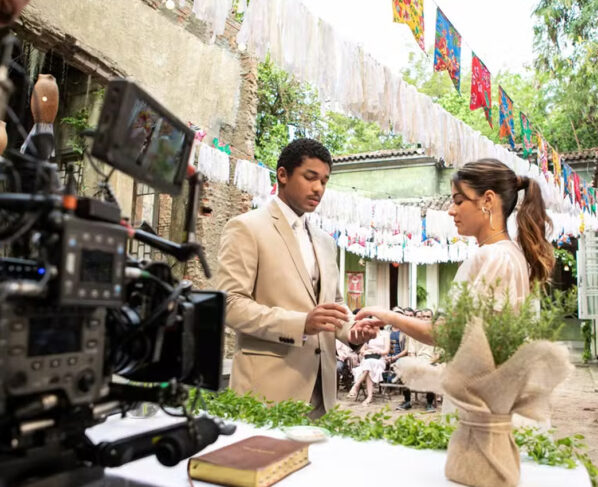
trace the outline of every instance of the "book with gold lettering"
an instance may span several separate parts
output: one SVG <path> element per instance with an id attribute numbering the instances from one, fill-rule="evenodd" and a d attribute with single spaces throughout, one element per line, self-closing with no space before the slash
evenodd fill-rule
<path id="1" fill-rule="evenodd" d="M 265 436 L 253 436 L 214 451 L 189 459 L 188 468 L 189 476 L 194 479 L 234 487 L 268 487 L 309 463 L 307 443 L 289 440 L 277 439 Z"/>

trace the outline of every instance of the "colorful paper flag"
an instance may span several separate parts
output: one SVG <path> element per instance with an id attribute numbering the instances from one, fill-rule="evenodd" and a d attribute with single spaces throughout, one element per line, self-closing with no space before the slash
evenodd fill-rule
<path id="1" fill-rule="evenodd" d="M 590 206 L 589 195 L 588 186 L 586 182 L 582 180 L 581 184 L 582 206 L 584 210 L 590 211 L 591 207 Z"/>
<path id="2" fill-rule="evenodd" d="M 515 149 L 514 134 L 513 102 L 500 85 L 499 87 L 499 98 L 500 102 L 499 115 L 499 137 L 501 138 L 507 137 L 511 148 Z"/>
<path id="3" fill-rule="evenodd" d="M 579 176 L 576 172 L 572 172 L 574 189 L 575 202 L 579 204 L 581 207 L 581 201 L 582 201 L 580 189 L 580 180 Z"/>
<path id="4" fill-rule="evenodd" d="M 560 156 L 556 150 L 552 148 L 552 157 L 554 174 L 554 178 L 556 182 L 559 187 L 561 186 L 561 167 Z"/>
<path id="5" fill-rule="evenodd" d="M 547 173 L 549 169 L 548 168 L 548 152 L 546 143 L 541 135 L 538 132 L 537 137 L 537 157 L 538 165 L 543 173 Z"/>
<path id="6" fill-rule="evenodd" d="M 520 118 L 522 134 L 523 153 L 523 157 L 528 158 L 533 152 L 532 134 L 531 125 L 528 118 L 524 113 L 520 112 Z"/>
<path id="7" fill-rule="evenodd" d="M 563 187 L 565 195 L 569 197 L 571 202 L 573 203 L 573 195 L 572 184 L 571 169 L 569 165 L 563 162 L 562 165 L 563 183 Z"/>
<path id="8" fill-rule="evenodd" d="M 436 36 L 435 41 L 434 66 L 436 71 L 447 70 L 451 78 L 456 89 L 460 94 L 460 67 L 461 39 L 460 35 L 439 8 L 437 10 Z"/>
<path id="9" fill-rule="evenodd" d="M 470 110 L 474 110 L 483 107 L 486 118 L 491 128 L 493 128 L 491 106 L 492 108 L 491 95 L 491 76 L 489 71 L 481 60 L 472 52 L 472 78 L 471 87 Z"/>
<path id="10" fill-rule="evenodd" d="M 407 24 L 411 30 L 419 46 L 425 53 L 424 34 L 424 10 L 423 8 L 424 0 L 393 0 L 393 18 L 394 22 Z"/>

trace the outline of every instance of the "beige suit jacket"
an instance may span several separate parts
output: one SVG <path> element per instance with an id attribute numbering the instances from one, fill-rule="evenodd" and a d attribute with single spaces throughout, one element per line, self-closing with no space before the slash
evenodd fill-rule
<path id="1" fill-rule="evenodd" d="M 227 292 L 226 324 L 237 331 L 237 343 L 231 373 L 230 387 L 238 393 L 252 392 L 275 402 L 290 399 L 310 401 L 320 366 L 324 407 L 328 410 L 334 406 L 336 395 L 336 378 L 335 337 L 346 343 L 351 323 L 345 323 L 343 328 L 336 333 L 326 332 L 304 337 L 304 329 L 307 313 L 320 303 L 343 302 L 338 286 L 338 269 L 336 263 L 336 247 L 333 239 L 319 229 L 308 226 L 320 272 L 320 293 L 316 296 L 303 260 L 298 241 L 277 203 L 273 200 L 263 208 L 246 213 L 229 221 L 224 230 L 220 245 L 217 288 Z"/>

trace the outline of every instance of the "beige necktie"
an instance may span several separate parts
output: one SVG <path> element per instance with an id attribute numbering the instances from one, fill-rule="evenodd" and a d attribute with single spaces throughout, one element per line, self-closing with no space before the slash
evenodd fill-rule
<path id="1" fill-rule="evenodd" d="M 292 228 L 298 240 L 299 245 L 305 267 L 306 267 L 308 274 L 311 279 L 314 290 L 316 290 L 319 277 L 319 272 L 312 243 L 306 228 L 305 223 L 302 219 L 297 219 L 293 224 Z"/>

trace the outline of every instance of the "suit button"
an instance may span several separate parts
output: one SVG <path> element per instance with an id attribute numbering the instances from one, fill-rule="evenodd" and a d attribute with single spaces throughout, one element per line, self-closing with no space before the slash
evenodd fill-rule
<path id="1" fill-rule="evenodd" d="M 315 349 L 315 354 L 317 355 L 321 353 L 321 349 L 319 347 Z"/>

